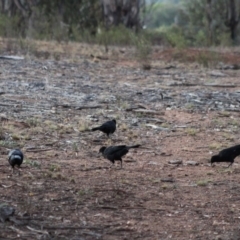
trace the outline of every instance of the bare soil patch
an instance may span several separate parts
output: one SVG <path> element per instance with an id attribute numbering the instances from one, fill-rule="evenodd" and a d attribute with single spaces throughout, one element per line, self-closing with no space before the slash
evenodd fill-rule
<path id="1" fill-rule="evenodd" d="M 0 239 L 154 239 L 240 239 L 239 223 L 240 219 L 240 186 L 238 158 L 229 170 L 224 163 L 211 167 L 209 163 L 212 154 L 217 153 L 220 149 L 239 143 L 239 110 L 240 101 L 239 70 L 230 66 L 238 63 L 239 53 L 225 50 L 224 55 L 229 61 L 214 58 L 214 67 L 205 68 L 192 58 L 190 62 L 176 60 L 174 51 L 167 49 L 154 49 L 152 56 L 152 68 L 149 72 L 142 70 L 140 65 L 134 58 L 134 49 L 113 47 L 108 54 L 104 54 L 101 47 L 77 44 L 70 44 L 37 43 L 38 51 L 22 60 L 0 59 L 0 114 L 1 124 L 0 139 L 1 163 L 0 186 L 1 190 L 0 203 L 15 207 L 15 215 L 5 222 L 0 222 Z M 123 169 L 119 169 L 118 162 L 112 169 L 108 168 L 110 163 L 99 155 L 98 150 L 102 145 L 141 144 L 141 148 L 131 150 L 123 162 Z M 7 160 L 8 149 L 20 147 L 26 155 L 20 175 L 11 173 Z M 117 119 L 117 131 L 109 140 L 101 133 L 88 131 L 92 128 L 111 118 Z M 169 164 L 170 160 L 181 160 L 182 164 Z M 192 57 L 193 50 L 183 50 Z M 197 165 L 187 164 L 193 160 Z M 41 51 L 50 54 L 39 55 Z M 218 56 L 224 54 L 219 50 Z"/>

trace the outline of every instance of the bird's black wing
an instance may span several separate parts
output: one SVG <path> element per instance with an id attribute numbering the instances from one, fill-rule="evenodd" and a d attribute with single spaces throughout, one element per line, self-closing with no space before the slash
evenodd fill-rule
<path id="1" fill-rule="evenodd" d="M 104 152 L 104 156 L 110 160 L 120 160 L 122 157 L 123 156 L 128 153 L 128 147 L 127 149 L 126 145 L 120 145 L 118 146 L 111 146 L 107 148 Z"/>
<path id="2" fill-rule="evenodd" d="M 113 121 L 110 121 L 106 122 L 99 127 L 102 131 L 106 132 L 110 132 L 115 131 L 116 127 L 116 125 Z"/>
<path id="3" fill-rule="evenodd" d="M 231 158 L 233 159 L 240 155 L 240 145 L 238 145 L 222 150 L 219 154 L 219 156 L 226 158 Z"/>

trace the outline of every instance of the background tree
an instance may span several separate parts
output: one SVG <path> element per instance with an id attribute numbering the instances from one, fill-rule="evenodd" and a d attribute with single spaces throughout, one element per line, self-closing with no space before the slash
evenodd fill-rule
<path id="1" fill-rule="evenodd" d="M 117 26 L 121 24 L 128 28 L 134 28 L 137 30 L 141 27 L 140 16 L 139 17 L 140 9 L 141 5 L 145 2 L 141 0 L 130 0 L 132 1 L 124 0 L 100 0 L 102 8 L 104 22 L 107 29 L 111 26 Z"/>

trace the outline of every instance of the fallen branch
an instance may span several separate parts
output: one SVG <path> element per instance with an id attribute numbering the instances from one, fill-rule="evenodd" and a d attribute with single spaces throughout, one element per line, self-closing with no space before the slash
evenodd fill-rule
<path id="1" fill-rule="evenodd" d="M 134 109 L 131 111 L 138 113 L 149 114 L 164 115 L 165 113 L 164 112 L 160 112 L 159 110 L 159 112 L 154 110 L 142 109 Z"/>
<path id="2" fill-rule="evenodd" d="M 27 152 L 38 152 L 47 151 L 54 150 L 52 148 L 44 149 L 31 148 L 27 148 L 26 151 Z"/>
<path id="3" fill-rule="evenodd" d="M 39 230 L 32 228 L 28 226 L 27 227 L 28 229 L 32 231 L 37 233 L 49 235 L 50 234 L 46 231 Z"/>
<path id="4" fill-rule="evenodd" d="M 234 88 L 238 86 L 234 84 L 216 84 L 206 83 L 204 84 L 203 85 L 203 86 L 214 87 L 219 87 L 230 88 Z"/>
<path id="5" fill-rule="evenodd" d="M 103 106 L 101 105 L 94 105 L 90 106 L 79 106 L 75 108 L 76 110 L 89 109 L 101 108 Z"/>
<path id="6" fill-rule="evenodd" d="M 80 171 L 89 171 L 96 170 L 105 169 L 109 169 L 109 167 L 94 167 L 90 168 L 80 169 Z"/>
<path id="7" fill-rule="evenodd" d="M 84 229 L 95 230 L 100 230 L 103 228 L 97 227 L 91 227 L 83 226 L 85 227 L 81 226 L 76 227 L 70 226 L 42 226 L 43 229 L 56 230 L 60 229 L 63 230 L 69 230 L 67 229 L 74 230 Z"/>
<path id="8" fill-rule="evenodd" d="M 4 55 L 6 56 L 2 55 L 1 54 L 0 59 L 13 60 L 24 60 L 24 57 L 17 56 L 11 55 L 13 56 L 9 55 Z"/>
<path id="9" fill-rule="evenodd" d="M 56 107 L 69 108 L 73 108 L 77 110 L 87 109 L 91 109 L 100 108 L 103 106 L 101 105 L 88 105 L 90 106 L 85 105 L 81 106 L 77 106 L 66 104 L 57 104 Z"/>

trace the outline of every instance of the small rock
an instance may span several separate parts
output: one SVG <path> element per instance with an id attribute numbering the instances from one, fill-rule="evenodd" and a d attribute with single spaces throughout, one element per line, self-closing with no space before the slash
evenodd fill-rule
<path id="1" fill-rule="evenodd" d="M 224 77 L 227 75 L 219 71 L 211 71 L 210 74 L 211 76 L 218 77 Z"/>
<path id="2" fill-rule="evenodd" d="M 186 164 L 189 165 L 195 166 L 199 165 L 199 163 L 195 161 L 187 161 Z"/>
<path id="3" fill-rule="evenodd" d="M 168 163 L 173 164 L 182 164 L 182 160 L 172 160 L 168 161 Z"/>
<path id="4" fill-rule="evenodd" d="M 131 123 L 133 126 L 137 126 L 139 121 L 138 120 L 137 118 L 133 118 L 131 121 Z"/>
<path id="5" fill-rule="evenodd" d="M 151 161 L 147 164 L 152 165 L 160 165 L 160 164 L 154 161 Z"/>
<path id="6" fill-rule="evenodd" d="M 157 130 L 165 131 L 169 131 L 171 129 L 162 127 L 152 124 L 146 124 L 147 127 L 150 127 Z"/>

